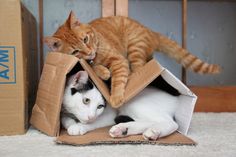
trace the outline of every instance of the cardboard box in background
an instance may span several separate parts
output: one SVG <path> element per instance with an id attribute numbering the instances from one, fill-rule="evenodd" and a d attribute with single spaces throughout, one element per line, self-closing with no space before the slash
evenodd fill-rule
<path id="1" fill-rule="evenodd" d="M 175 114 L 175 119 L 179 126 L 178 131 L 171 135 L 156 141 L 145 141 L 141 135 L 131 136 L 124 138 L 111 138 L 108 133 L 109 127 L 98 129 L 90 132 L 82 136 L 70 136 L 64 131 L 60 130 L 60 113 L 66 78 L 66 75 L 72 70 L 80 70 L 84 69 L 88 72 L 89 76 L 103 95 L 107 101 L 109 101 L 110 95 L 109 89 L 105 84 L 95 73 L 87 62 L 81 59 L 81 60 L 71 55 L 61 54 L 63 53 L 50 52 L 47 57 L 44 66 L 41 76 L 38 89 L 36 102 L 31 117 L 31 124 L 36 128 L 50 136 L 58 136 L 56 142 L 77 145 L 104 144 L 131 143 L 135 144 L 140 143 L 165 144 L 194 145 L 194 141 L 186 137 L 190 124 L 194 108 L 197 98 L 185 85 L 166 69 L 161 66 L 158 62 L 153 59 L 146 64 L 141 70 L 130 75 L 126 88 L 125 95 L 125 101 L 127 103 L 148 85 L 152 82 L 160 75 L 171 85 L 181 93 L 179 106 Z"/>
<path id="2" fill-rule="evenodd" d="M 28 124 L 28 116 L 30 112 L 34 102 L 37 89 L 36 89 L 38 82 L 38 78 L 37 39 L 36 20 L 28 10 L 21 4 L 20 0 L 1 0 L 0 3 L 0 72 L 0 135 L 7 135 L 22 134 L 26 131 Z"/>

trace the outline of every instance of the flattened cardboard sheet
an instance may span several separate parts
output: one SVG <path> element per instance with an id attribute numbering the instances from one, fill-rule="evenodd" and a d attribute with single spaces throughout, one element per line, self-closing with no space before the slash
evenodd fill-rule
<path id="1" fill-rule="evenodd" d="M 79 146 L 89 145 L 108 144 L 151 144 L 170 145 L 193 145 L 197 144 L 194 141 L 187 137 L 177 132 L 176 132 L 169 136 L 162 138 L 159 139 L 155 141 L 146 140 L 140 135 L 130 136 L 123 138 L 111 138 L 108 133 L 110 128 L 111 127 L 104 127 L 106 128 L 101 128 L 85 134 L 86 135 L 78 136 L 71 136 L 67 134 L 65 130 L 62 131 L 60 135 L 56 140 L 57 143 L 62 144 L 67 144 Z"/>

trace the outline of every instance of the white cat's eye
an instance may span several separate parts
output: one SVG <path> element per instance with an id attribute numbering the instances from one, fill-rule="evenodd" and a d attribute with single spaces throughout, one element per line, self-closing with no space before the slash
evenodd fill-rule
<path id="1" fill-rule="evenodd" d="M 90 99 L 88 98 L 83 98 L 83 103 L 85 104 L 89 104 L 90 103 Z"/>
<path id="2" fill-rule="evenodd" d="M 104 105 L 100 105 L 96 108 L 99 109 L 100 109 L 106 106 Z"/>
<path id="3" fill-rule="evenodd" d="M 85 45 L 88 41 L 88 35 L 86 35 L 86 38 L 85 36 L 84 40 Z"/>

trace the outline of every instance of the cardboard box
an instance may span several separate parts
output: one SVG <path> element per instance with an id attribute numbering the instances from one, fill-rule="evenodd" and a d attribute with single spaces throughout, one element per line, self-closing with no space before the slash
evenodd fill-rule
<path id="1" fill-rule="evenodd" d="M 185 136 L 188 131 L 194 108 L 197 97 L 182 83 L 166 69 L 164 68 L 154 60 L 149 61 L 141 70 L 131 75 L 128 82 L 125 93 L 125 102 L 127 102 L 154 80 L 160 75 L 171 85 L 181 92 L 181 103 L 176 112 L 175 117 L 176 121 L 179 125 L 178 131 L 172 135 L 155 141 L 147 141 L 143 139 L 141 135 L 135 136 L 130 136 L 126 138 L 118 138 L 114 139 L 109 136 L 108 131 L 109 127 L 98 129 L 81 136 L 69 136 L 65 131 L 60 131 L 60 113 L 66 78 L 66 76 L 74 67 L 78 70 L 83 69 L 87 71 L 90 77 L 104 96 L 107 101 L 109 101 L 109 90 L 102 80 L 98 78 L 90 66 L 86 61 L 77 58 L 73 56 L 54 52 L 50 52 L 47 57 L 43 70 L 40 81 L 37 96 L 36 103 L 33 109 L 33 113 L 31 119 L 31 124 L 41 131 L 51 136 L 58 136 L 56 141 L 59 143 L 63 143 L 75 145 L 103 144 L 128 143 L 143 143 L 176 144 L 187 144 L 192 145 L 196 143 Z"/>
<path id="2" fill-rule="evenodd" d="M 20 2 L 20 0 L 1 0 L 0 3 L 0 72 L 0 135 L 8 135 L 21 134 L 25 133 L 28 123 L 28 116 L 29 108 L 32 108 L 34 101 L 35 101 L 36 89 L 38 82 L 38 71 L 37 48 L 37 43 L 36 20 L 24 6 Z"/>

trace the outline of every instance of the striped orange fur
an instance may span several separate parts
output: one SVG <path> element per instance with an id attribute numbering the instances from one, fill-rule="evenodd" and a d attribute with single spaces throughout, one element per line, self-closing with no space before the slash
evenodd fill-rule
<path id="1" fill-rule="evenodd" d="M 63 53 L 75 55 L 75 56 L 89 60 L 93 60 L 94 62 L 93 68 L 98 76 L 105 80 L 109 79 L 111 75 L 111 93 L 110 102 L 113 107 L 119 107 L 123 102 L 125 88 L 129 74 L 138 70 L 153 57 L 153 53 L 156 49 L 174 59 L 185 67 L 192 70 L 197 73 L 204 74 L 212 74 L 219 73 L 220 69 L 219 66 L 206 63 L 179 46 L 177 43 L 162 35 L 147 28 L 136 21 L 126 17 L 116 16 L 96 19 L 88 24 L 81 24 L 76 18 L 72 11 L 64 24 L 60 26 L 53 36 L 44 38 L 46 39 L 44 40 L 53 51 L 58 51 Z"/>

